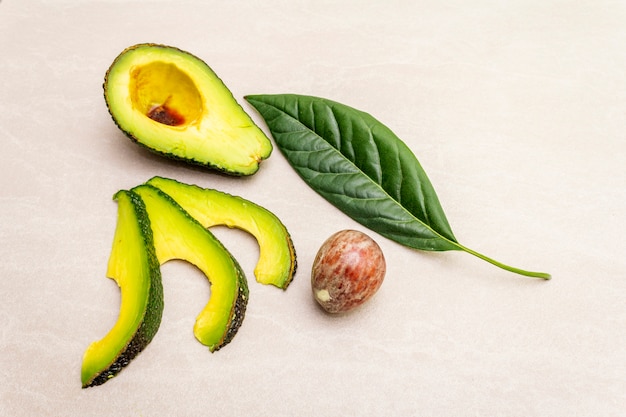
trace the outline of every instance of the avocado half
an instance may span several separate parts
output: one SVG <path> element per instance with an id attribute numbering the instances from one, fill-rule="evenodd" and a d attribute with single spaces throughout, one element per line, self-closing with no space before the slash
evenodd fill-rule
<path id="1" fill-rule="evenodd" d="M 117 56 L 107 71 L 103 85 L 106 104 L 113 119 L 120 129 L 133 141 L 159 154 L 217 170 L 227 174 L 240 176 L 254 174 L 259 168 L 259 164 L 270 156 L 273 148 L 270 140 L 243 109 L 223 82 L 207 64 L 192 54 L 171 46 L 147 43 L 130 46 Z"/>

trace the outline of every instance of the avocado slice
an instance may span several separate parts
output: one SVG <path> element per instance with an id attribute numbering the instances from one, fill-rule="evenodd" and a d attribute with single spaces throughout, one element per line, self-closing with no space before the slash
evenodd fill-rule
<path id="1" fill-rule="evenodd" d="M 269 157 L 272 151 L 272 144 L 268 138 L 238 103 L 231 92 L 211 68 L 196 56 L 175 47 L 149 43 L 128 47 L 116 57 L 106 73 L 103 86 L 106 104 L 113 119 L 120 129 L 133 141 L 155 152 L 169 157 L 204 166 L 232 175 L 251 175 L 258 171 L 260 162 Z"/>
<path id="2" fill-rule="evenodd" d="M 203 272 L 211 282 L 211 295 L 207 304 L 198 316 L 194 328 L 194 336 L 212 352 L 219 350 L 233 339 L 244 319 L 249 292 L 245 276 L 239 264 L 210 231 L 191 217 L 169 196 L 151 185 L 142 185 L 129 191 L 121 190 L 114 196 L 118 203 L 118 218 L 111 255 L 108 264 L 107 275 L 117 282 L 121 291 L 120 313 L 117 322 L 104 338 L 89 345 L 83 357 L 81 379 L 83 388 L 103 384 L 116 375 L 150 343 L 157 331 L 161 321 L 163 309 L 163 291 L 159 266 L 175 258 L 189 262 Z"/>
<path id="3" fill-rule="evenodd" d="M 296 255 L 292 240 L 288 231 L 278 217 L 263 207 L 243 198 L 212 189 L 202 188 L 196 185 L 185 184 L 172 179 L 161 177 L 153 177 L 147 183 L 160 189 L 173 198 L 186 211 L 206 228 L 218 225 L 241 229 L 253 235 L 259 244 L 259 258 L 254 272 L 258 283 L 269 284 L 285 290 L 292 281 L 297 266 Z"/>
<path id="4" fill-rule="evenodd" d="M 211 284 L 211 294 L 207 304 L 197 317 L 194 327 L 194 336 L 203 344 L 209 347 L 210 352 L 215 352 L 230 342 L 243 322 L 249 294 L 246 277 L 239 264 L 213 234 L 194 219 L 169 196 L 151 185 L 141 185 L 132 189 L 144 201 L 152 229 L 157 260 L 161 265 L 171 260 L 177 259 L 187 261 L 195 266 L 206 275 Z"/>
<path id="5" fill-rule="evenodd" d="M 138 354 L 148 345 L 156 333 L 160 324 L 163 310 L 163 292 L 159 265 L 155 251 L 151 227 L 144 203 L 138 195 L 129 191 L 119 191 L 114 197 L 118 203 L 118 216 L 111 254 L 108 263 L 107 276 L 116 281 L 120 288 L 121 296 L 120 314 L 115 325 L 101 340 L 91 343 L 85 351 L 82 364 L 81 377 L 83 388 L 99 385 L 104 383 L 115 376 Z"/>

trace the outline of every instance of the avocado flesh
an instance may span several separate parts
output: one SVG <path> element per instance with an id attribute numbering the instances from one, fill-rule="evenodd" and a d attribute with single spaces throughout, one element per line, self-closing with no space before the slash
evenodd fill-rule
<path id="1" fill-rule="evenodd" d="M 121 300 L 119 317 L 112 329 L 100 340 L 89 345 L 84 355 L 81 372 L 81 379 L 83 388 L 99 385 L 104 383 L 116 375 L 138 354 L 148 345 L 156 333 L 160 324 L 163 310 L 163 293 L 159 263 L 156 256 L 150 222 L 143 202 L 134 192 L 120 191 L 114 196 L 118 203 L 118 216 L 111 254 L 108 263 L 107 276 L 115 280 L 120 288 Z"/>
<path id="2" fill-rule="evenodd" d="M 194 327 L 194 336 L 213 352 L 230 342 L 241 325 L 244 317 L 248 299 L 248 290 L 246 278 L 238 263 L 210 231 L 206 229 L 186 212 L 169 196 L 153 186 L 141 185 L 131 190 L 143 199 L 152 227 L 157 260 L 161 264 L 176 259 L 187 261 L 197 267 L 211 282 L 211 293 L 208 303 L 197 317 Z"/>
<path id="3" fill-rule="evenodd" d="M 212 189 L 182 183 L 175 180 L 161 177 L 154 177 L 147 182 L 163 191 L 174 199 L 187 212 L 206 228 L 222 225 L 243 230 L 254 236 L 259 245 L 259 258 L 254 272 L 257 282 L 264 284 L 270 284 L 285 290 L 292 281 L 296 268 L 296 255 L 292 240 L 287 230 L 278 217 L 263 207 L 241 197 L 232 195 Z"/>
<path id="4" fill-rule="evenodd" d="M 103 87 L 105 100 L 110 113 L 118 127 L 132 140 L 159 154 L 215 169 L 231 175 L 251 175 L 257 171 L 261 162 L 269 157 L 272 151 L 271 142 L 235 99 L 231 92 L 209 66 L 194 55 L 173 47 L 154 44 L 138 44 L 125 49 L 114 61 L 106 73 Z"/>

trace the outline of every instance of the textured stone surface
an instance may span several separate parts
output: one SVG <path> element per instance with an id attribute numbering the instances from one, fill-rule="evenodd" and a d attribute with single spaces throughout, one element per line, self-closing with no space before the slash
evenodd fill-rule
<path id="1" fill-rule="evenodd" d="M 626 140 L 626 7 L 622 1 L 492 0 L 463 1 L 275 0 L 240 2 L 193 0 L 159 1 L 1 0 L 0 7 L 0 243 L 2 250 L 0 295 L 0 415 L 13 416 L 245 416 L 513 416 L 623 416 L 626 399 L 626 223 Z M 109 118 L 102 95 L 103 73 L 125 47 L 144 41 L 179 46 L 206 60 L 248 111 L 259 121 L 242 97 L 247 94 L 296 93 L 327 97 L 371 113 L 407 142 L 429 174 L 457 238 L 466 245 L 508 264 L 553 273 L 548 283 L 509 274 L 462 252 L 426 253 L 412 251 L 373 234 L 385 254 L 388 269 L 383 287 L 358 313 L 339 317 L 325 315 L 311 298 L 309 274 L 319 243 L 336 230 L 360 227 L 304 185 L 277 150 L 251 179 L 227 178 L 164 160 L 130 143 Z M 150 346 L 113 380 L 88 391 L 80 389 L 80 365 L 84 349 L 107 332 L 117 318 L 120 290 L 104 276 L 117 216 L 113 192 L 137 185 L 157 174 L 216 188 L 259 202 L 280 217 L 292 234 L 300 267 L 287 292 L 251 283 L 245 322 L 233 343 L 212 355 L 193 338 L 193 320 L 206 302 L 211 288 L 197 270 L 179 262 L 163 266 L 165 308 L 162 326 Z M 259 251 L 253 239 L 235 230 L 218 230 L 250 278 Z"/>

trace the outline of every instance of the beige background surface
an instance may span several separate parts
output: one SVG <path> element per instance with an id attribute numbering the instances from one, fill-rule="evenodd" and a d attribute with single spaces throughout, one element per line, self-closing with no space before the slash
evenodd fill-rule
<path id="1" fill-rule="evenodd" d="M 0 414 L 8 416 L 392 416 L 622 416 L 626 414 L 626 169 L 626 2 L 604 0 L 432 1 L 383 1 L 267 0 L 260 2 L 191 1 L 0 1 L 0 243 L 3 255 L 0 264 Z M 389 274 L 375 299 L 352 315 L 330 318 L 317 308 L 310 296 L 309 272 L 317 247 L 333 232 L 346 228 L 364 230 L 311 191 L 295 174 L 277 149 L 256 175 L 246 179 L 229 178 L 170 162 L 145 152 L 124 137 L 107 114 L 101 87 L 105 70 L 122 49 L 139 42 L 165 43 L 190 51 L 212 66 L 258 123 L 262 121 L 243 100 L 245 94 L 298 93 L 326 97 L 369 112 L 395 131 L 414 150 L 435 186 L 456 236 L 463 244 L 516 267 L 552 272 L 553 281 L 544 282 L 509 274 L 462 252 L 426 253 L 409 250 L 372 233 L 386 253 Z M 115 191 L 136 185 L 157 174 L 244 196 L 274 211 L 290 229 L 298 252 L 299 270 L 287 292 L 254 283 L 252 272 L 257 256 L 256 243 L 241 231 L 216 230 L 242 264 L 250 280 L 250 302 L 243 327 L 231 345 L 213 355 L 193 338 L 193 320 L 211 293 L 206 279 L 183 262 L 164 265 L 165 308 L 162 326 L 151 345 L 114 380 L 94 389 L 80 389 L 80 362 L 87 344 L 102 337 L 117 319 L 119 289 L 104 275 L 116 219 Z"/>

